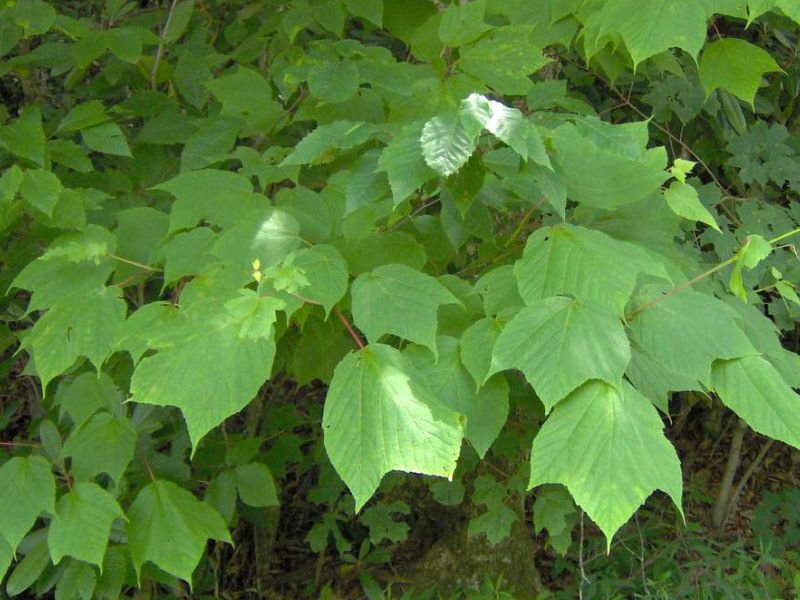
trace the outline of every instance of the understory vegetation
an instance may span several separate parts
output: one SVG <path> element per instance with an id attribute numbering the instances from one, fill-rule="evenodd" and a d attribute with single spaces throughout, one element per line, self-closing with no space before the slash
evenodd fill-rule
<path id="1" fill-rule="evenodd" d="M 778 0 L 0 0 L 0 596 L 73 600 L 132 598 L 406 598 L 800 598 L 800 258 L 795 244 L 800 240 L 800 2 Z"/>

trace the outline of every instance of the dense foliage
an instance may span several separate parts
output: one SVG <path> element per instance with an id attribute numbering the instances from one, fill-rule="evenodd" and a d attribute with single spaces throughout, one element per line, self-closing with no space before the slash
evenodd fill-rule
<path id="1" fill-rule="evenodd" d="M 3 405 L 0 472 L 0 572 L 9 594 L 55 592 L 57 598 L 115 598 L 130 589 L 214 590 L 207 541 L 232 544 L 238 522 L 262 522 L 275 508 L 291 473 L 312 473 L 318 483 L 306 494 L 322 515 L 305 540 L 319 553 L 329 545 L 360 562 L 406 536 L 409 504 L 388 493 L 423 479 L 437 502 L 477 505 L 468 532 L 497 544 L 510 534 L 532 489 L 534 524 L 563 553 L 580 509 L 604 532 L 608 543 L 655 490 L 667 494 L 682 519 L 683 476 L 679 456 L 663 430 L 682 403 L 720 401 L 756 432 L 800 449 L 800 360 L 780 339 L 798 330 L 800 265 L 791 237 L 800 231 L 798 113 L 800 9 L 794 0 L 477 0 L 451 4 L 426 0 L 183 0 L 168 2 L 7 0 L 0 9 L 0 170 L 0 289 L 0 376 L 16 381 L 37 377 L 37 397 Z M 356 517 L 370 531 L 358 550 L 339 526 Z M 277 402 L 286 386 L 310 386 L 303 404 Z"/>

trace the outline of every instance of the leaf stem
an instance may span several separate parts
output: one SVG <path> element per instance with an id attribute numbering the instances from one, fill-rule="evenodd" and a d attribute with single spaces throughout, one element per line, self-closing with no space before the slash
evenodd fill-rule
<path id="1" fill-rule="evenodd" d="M 333 311 L 345 327 L 355 342 L 358 346 L 361 351 L 366 347 L 361 338 L 357 333 L 351 324 L 341 311 L 337 307 L 333 307 Z"/>
<path id="2" fill-rule="evenodd" d="M 139 262 L 112 254 L 108 253 L 107 255 L 108 257 L 123 263 L 145 270 L 152 272 L 163 272 L 162 270 L 155 267 L 152 267 Z"/>
<path id="3" fill-rule="evenodd" d="M 735 255 L 725 261 L 702 273 L 687 282 L 669 290 L 660 296 L 649 302 L 637 308 L 625 317 L 628 322 L 640 313 L 681 292 L 689 288 L 693 285 L 732 264 L 738 259 L 738 255 Z"/>
<path id="4" fill-rule="evenodd" d="M 671 289 L 653 300 L 637 308 L 625 317 L 628 322 L 640 313 L 685 290 L 693 285 L 730 265 L 736 262 L 739 259 L 738 252 L 733 256 L 681 285 Z M 769 244 L 773 246 L 779 242 L 797 234 L 800 233 L 800 227 L 780 235 L 768 241 Z"/>

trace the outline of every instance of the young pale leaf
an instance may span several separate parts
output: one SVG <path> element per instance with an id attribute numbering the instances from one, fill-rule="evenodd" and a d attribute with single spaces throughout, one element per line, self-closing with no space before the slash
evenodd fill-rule
<path id="1" fill-rule="evenodd" d="M 477 132 L 469 130 L 456 112 L 446 115 L 438 116 L 428 121 L 423 128 L 420 140 L 424 159 L 429 167 L 444 177 L 452 175 L 465 165 L 475 150 L 475 140 Z"/>
<path id="2" fill-rule="evenodd" d="M 378 342 L 383 335 L 392 334 L 427 347 L 436 354 L 436 338 L 439 306 L 446 304 L 460 304 L 457 298 L 433 277 L 400 264 L 387 264 L 359 276 L 352 285 L 352 312 L 355 323 L 372 343 Z"/>
<path id="3" fill-rule="evenodd" d="M 593 302 L 554 296 L 529 306 L 519 312 L 500 333 L 494 348 L 489 375 L 508 369 L 517 368 L 523 372 L 543 403 L 547 412 L 571 392 L 590 379 L 600 379 L 612 384 L 620 380 L 630 359 L 630 347 L 620 320 L 606 308 Z"/>
<path id="4" fill-rule="evenodd" d="M 324 244 L 318 244 L 311 248 L 302 250 L 294 258 L 293 265 L 302 271 L 309 283 L 307 287 L 301 288 L 300 295 L 307 299 L 321 304 L 328 314 L 333 307 L 345 294 L 348 284 L 348 269 L 347 264 L 341 254 L 335 247 Z"/>
<path id="5" fill-rule="evenodd" d="M 360 510 L 377 489 L 383 476 L 393 470 L 433 475 L 451 478 L 460 452 L 464 428 L 463 417 L 439 401 L 427 386 L 424 378 L 398 350 L 382 344 L 372 344 L 359 352 L 348 355 L 336 368 L 326 400 L 323 415 L 324 443 L 332 464 L 355 498 L 356 511 Z"/>
<path id="6" fill-rule="evenodd" d="M 730 290 L 743 301 L 747 302 L 747 292 L 744 286 L 742 275 L 742 269 L 750 270 L 754 268 L 762 261 L 770 255 L 773 249 L 772 245 L 760 235 L 748 235 L 744 243 L 737 253 L 737 259 L 733 267 L 729 283 Z"/>
<path id="7" fill-rule="evenodd" d="M 438 361 L 429 350 L 420 346 L 410 346 L 403 354 L 410 358 L 415 367 L 426 380 L 430 389 L 436 397 L 452 409 L 466 417 L 465 436 L 482 459 L 505 424 L 508 414 L 508 385 L 503 377 L 495 377 L 488 380 L 484 386 L 477 390 L 472 379 L 461 363 L 459 343 L 455 338 L 440 336 L 437 341 L 439 353 Z"/>
<path id="8" fill-rule="evenodd" d="M 624 380 L 614 386 L 601 381 L 591 381 L 577 390 L 555 408 L 534 439 L 531 454 L 531 474 L 529 488 L 551 482 L 565 485 L 577 502 L 605 534 L 609 546 L 613 536 L 654 490 L 660 489 L 671 497 L 677 508 L 681 512 L 682 482 L 680 462 L 675 450 L 663 434 L 663 424 L 656 410 L 650 402 Z"/>
<path id="9" fill-rule="evenodd" d="M 243 465 L 239 465 L 235 470 L 236 483 L 241 500 L 246 504 L 255 507 L 279 506 L 279 502 L 276 488 L 272 475 L 267 466 L 261 463 L 250 463 Z"/>
<path id="10" fill-rule="evenodd" d="M 528 160 L 528 139 L 529 125 L 520 111 L 495 101 L 490 100 L 479 94 L 473 93 L 461 103 L 460 115 L 462 120 L 467 126 L 471 133 L 478 133 L 484 128 L 511 148 L 525 160 Z"/>
<path id="11" fill-rule="evenodd" d="M 71 434 L 64 445 L 63 456 L 72 458 L 71 473 L 77 480 L 90 480 L 100 473 L 105 473 L 117 484 L 133 457 L 137 434 L 131 422 L 126 419 L 103 412 L 95 415 L 82 426 Z M 102 448 L 103 452 L 98 452 L 97 448 Z"/>
<path id="12" fill-rule="evenodd" d="M 664 197 L 671 210 L 676 214 L 687 219 L 694 221 L 698 221 L 710 226 L 717 231 L 721 231 L 714 217 L 701 203 L 696 189 L 689 184 L 679 181 L 674 181 L 667 190 L 664 191 Z"/>
<path id="13" fill-rule="evenodd" d="M 669 279 L 664 267 L 642 248 L 631 243 L 619 241 L 601 232 L 577 226 L 563 224 L 554 227 L 538 229 L 528 240 L 523 256 L 514 266 L 514 272 L 522 298 L 529 304 L 557 294 L 570 294 L 580 299 L 590 300 L 609 308 L 621 317 L 641 272 L 658 277 Z"/>
<path id="14" fill-rule="evenodd" d="M 102 567 L 113 520 L 117 518 L 128 520 L 117 502 L 109 493 L 94 483 L 86 482 L 78 482 L 74 488 L 59 499 L 55 516 L 50 525 L 48 532 L 48 545 L 53 564 L 57 565 L 65 555 Z"/>
<path id="15" fill-rule="evenodd" d="M 190 439 L 195 450 L 201 438 L 225 419 L 243 408 L 251 401 L 270 374 L 275 351 L 274 329 L 271 325 L 275 320 L 275 307 L 265 315 L 258 317 L 262 332 L 268 333 L 268 337 L 252 337 L 249 316 L 261 315 L 259 298 L 255 298 L 250 311 L 229 313 L 227 308 L 214 301 L 204 301 L 190 309 L 161 333 L 162 339 L 158 341 L 159 352 L 141 360 L 134 371 L 130 388 L 135 402 L 180 408 L 186 420 Z"/>
<path id="16" fill-rule="evenodd" d="M 724 404 L 730 408 L 757 432 L 786 443 L 800 449 L 800 396 L 785 381 L 773 365 L 763 357 L 754 355 L 736 359 L 716 362 L 712 370 L 712 387 Z"/>
<path id="17" fill-rule="evenodd" d="M 642 61 L 674 47 L 683 49 L 695 58 L 706 40 L 706 24 L 707 14 L 702 0 L 685 0 L 681 2 L 670 0 L 611 0 L 601 11 L 601 35 L 618 34 L 622 37 L 636 67 Z"/>
<path id="18" fill-rule="evenodd" d="M 730 359 L 757 353 L 738 324 L 735 312 L 723 302 L 710 295 L 691 291 L 684 291 L 667 298 L 636 314 L 630 324 L 632 339 L 664 368 L 708 385 L 712 363 L 718 359 Z"/>
<path id="19" fill-rule="evenodd" d="M 5 540 L 13 552 L 33 525 L 40 513 L 45 512 L 55 515 L 55 482 L 49 461 L 41 456 L 13 457 L 0 467 L 0 538 Z"/>
<path id="20" fill-rule="evenodd" d="M 764 74 L 770 72 L 783 72 L 772 56 L 763 49 L 742 39 L 734 38 L 726 38 L 709 43 L 704 50 L 699 62 L 699 75 L 707 96 L 719 87 L 726 90 L 753 106 L 755 97 Z"/>
<path id="21" fill-rule="evenodd" d="M 410 196 L 413 192 L 435 176 L 435 172 L 428 167 L 423 157 L 420 140 L 423 124 L 417 123 L 406 126 L 398 132 L 382 152 L 378 162 L 379 169 L 387 173 L 395 206 Z"/>
<path id="22" fill-rule="evenodd" d="M 151 562 L 163 570 L 191 584 L 192 573 L 203 555 L 208 539 L 212 539 L 233 544 L 222 518 L 214 509 L 198 500 L 191 493 L 169 481 L 157 480 L 144 487 L 129 508 L 128 514 L 130 521 L 128 531 L 130 554 L 139 580 L 144 562 Z"/>

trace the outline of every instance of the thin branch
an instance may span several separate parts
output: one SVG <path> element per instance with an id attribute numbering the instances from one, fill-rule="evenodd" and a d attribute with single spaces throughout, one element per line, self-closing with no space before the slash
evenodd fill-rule
<path id="1" fill-rule="evenodd" d="M 626 316 L 626 320 L 629 321 L 640 313 L 689 288 L 693 285 L 730 265 L 734 263 L 739 259 L 738 251 L 733 256 L 710 269 L 698 275 L 692 279 L 676 287 L 669 290 L 660 296 L 649 302 L 637 308 Z M 768 243 L 772 246 L 783 240 L 800 233 L 800 228 L 782 234 L 768 241 Z"/>
<path id="2" fill-rule="evenodd" d="M 21 447 L 38 448 L 42 446 L 36 443 L 28 442 L 0 442 L 0 447 Z"/>
<path id="3" fill-rule="evenodd" d="M 633 310 L 630 314 L 626 315 L 626 321 L 629 321 L 642 312 L 687 289 L 706 278 L 732 264 L 738 260 L 738 254 L 734 256 L 695 277 L 687 282 L 669 290 L 660 296 L 649 302 Z"/>
<path id="4" fill-rule="evenodd" d="M 160 62 L 163 56 L 165 41 L 165 37 L 170 28 L 175 9 L 177 4 L 177 0 L 172 0 L 165 23 L 160 36 L 156 54 L 151 71 L 151 89 L 157 89 L 157 73 Z"/>

